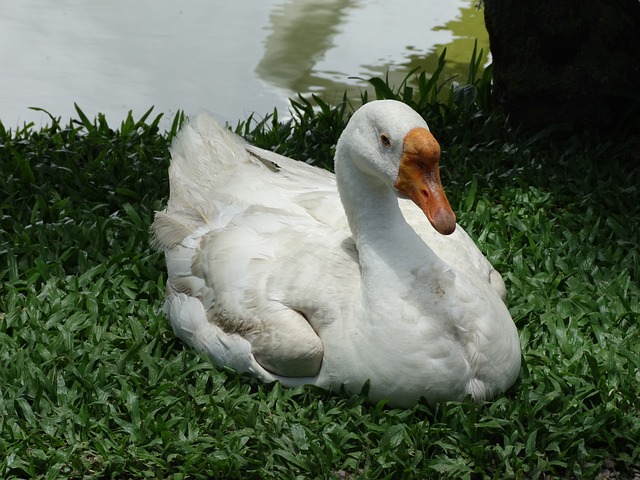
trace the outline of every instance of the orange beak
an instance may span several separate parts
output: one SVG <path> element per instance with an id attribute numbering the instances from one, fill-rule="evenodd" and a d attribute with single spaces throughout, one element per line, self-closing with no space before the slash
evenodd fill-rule
<path id="1" fill-rule="evenodd" d="M 403 144 L 403 151 L 395 187 L 410 198 L 425 214 L 432 225 L 438 232 L 444 235 L 448 235 L 454 232 L 456 227 L 456 217 L 449 203 L 442 186 L 439 173 L 440 146 L 431 133 L 424 128 L 414 128 L 405 136 Z"/>

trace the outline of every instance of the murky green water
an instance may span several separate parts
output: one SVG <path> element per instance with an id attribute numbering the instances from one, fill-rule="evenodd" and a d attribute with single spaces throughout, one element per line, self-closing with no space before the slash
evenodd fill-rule
<path id="1" fill-rule="evenodd" d="M 299 93 L 319 93 L 330 101 L 340 99 L 345 91 L 356 97 L 367 84 L 363 79 L 387 75 L 397 85 L 416 67 L 431 73 L 443 49 L 447 48 L 447 75 L 464 77 L 475 39 L 487 55 L 488 41 L 481 14 L 473 5 L 474 0 L 274 0 L 252 1 L 192 0 L 183 3 L 170 0 L 111 0 L 107 2 L 88 2 L 84 0 L 23 0 L 4 4 L 0 25 L 0 120 L 10 127 L 29 120 L 40 124 L 48 118 L 28 107 L 40 107 L 64 119 L 75 116 L 73 103 L 77 102 L 90 117 L 102 112 L 115 125 L 131 110 L 139 116 L 151 106 L 170 117 L 179 109 L 191 114 L 205 108 L 222 120 L 234 123 L 252 113 L 265 114 L 276 108 L 286 115 L 289 99 Z"/>

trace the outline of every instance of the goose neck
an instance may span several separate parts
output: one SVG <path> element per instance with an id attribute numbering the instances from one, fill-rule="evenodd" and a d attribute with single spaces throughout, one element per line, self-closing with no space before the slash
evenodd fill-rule
<path id="1" fill-rule="evenodd" d="M 387 273 L 402 277 L 406 271 L 414 270 L 418 264 L 424 266 L 440 260 L 410 226 L 406 221 L 398 205 L 398 198 L 394 191 L 380 179 L 359 169 L 353 162 L 336 162 L 336 175 L 339 192 L 345 211 L 359 254 L 360 262 L 365 280 L 368 272 L 375 272 L 376 276 Z"/>

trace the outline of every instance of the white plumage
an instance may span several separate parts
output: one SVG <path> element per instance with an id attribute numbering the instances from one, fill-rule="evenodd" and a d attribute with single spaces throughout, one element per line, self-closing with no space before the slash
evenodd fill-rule
<path id="1" fill-rule="evenodd" d="M 504 282 L 460 226 L 455 227 L 455 219 L 441 187 L 438 169 L 439 148 L 421 117 L 407 106 L 395 101 L 376 101 L 361 107 L 353 116 L 336 146 L 336 175 L 250 145 L 217 124 L 209 114 L 197 114 L 182 129 L 171 146 L 170 196 L 166 209 L 157 213 L 153 228 L 156 242 L 165 250 L 168 274 L 165 310 L 175 332 L 185 343 L 207 354 L 215 364 L 289 386 L 307 384 L 357 393 L 370 380 L 369 400 L 388 399 L 391 405 L 408 406 L 424 397 L 431 403 L 470 395 L 480 401 L 504 391 L 516 380 L 521 363 L 518 335 L 504 302 Z"/>

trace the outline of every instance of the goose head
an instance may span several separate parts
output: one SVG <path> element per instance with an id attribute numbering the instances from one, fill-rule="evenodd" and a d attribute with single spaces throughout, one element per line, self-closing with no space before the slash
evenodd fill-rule
<path id="1" fill-rule="evenodd" d="M 357 169 L 367 176 L 370 182 L 385 185 L 401 198 L 410 198 L 424 213 L 434 228 L 440 233 L 446 235 L 453 233 L 456 227 L 456 217 L 449 203 L 441 183 L 439 171 L 440 147 L 420 115 L 404 103 L 392 100 L 381 100 L 365 104 L 354 113 L 338 142 L 336 150 L 336 173 L 340 168 L 340 162 L 351 161 Z"/>

